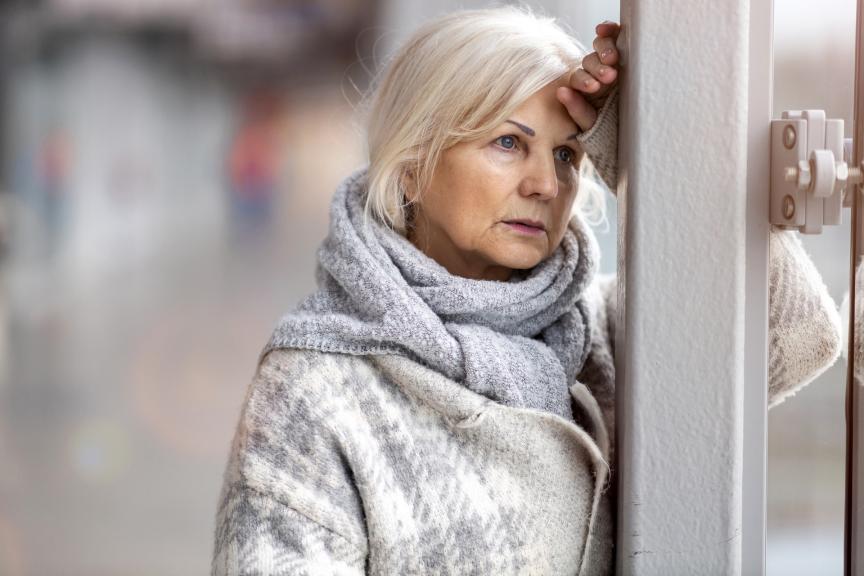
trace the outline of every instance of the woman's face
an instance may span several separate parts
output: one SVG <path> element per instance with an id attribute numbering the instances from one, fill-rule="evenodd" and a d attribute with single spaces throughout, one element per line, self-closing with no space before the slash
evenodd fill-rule
<path id="1" fill-rule="evenodd" d="M 409 230 L 408 239 L 452 274 L 475 279 L 507 281 L 513 269 L 529 269 L 548 257 L 560 243 L 565 232 L 578 184 L 578 166 L 583 154 L 575 138 L 577 126 L 555 94 L 556 87 L 567 85 L 565 77 L 548 85 L 534 94 L 488 137 L 474 142 L 462 142 L 444 151 L 434 171 L 430 185 L 421 195 L 415 208 L 414 228 Z M 521 218 L 541 223 L 542 228 L 528 228 L 507 223 Z"/>

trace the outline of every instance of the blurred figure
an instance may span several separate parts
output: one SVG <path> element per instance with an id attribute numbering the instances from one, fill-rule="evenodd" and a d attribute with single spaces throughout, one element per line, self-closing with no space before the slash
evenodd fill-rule
<path id="1" fill-rule="evenodd" d="M 39 166 L 41 212 L 44 220 L 47 246 L 50 253 L 54 252 L 64 232 L 68 208 L 67 185 L 70 157 L 70 148 L 67 136 L 64 130 L 56 127 L 48 132 L 41 144 L 40 153 L 38 160 Z"/>
<path id="2" fill-rule="evenodd" d="M 274 198 L 278 190 L 278 171 L 281 161 L 278 148 L 278 122 L 280 115 L 279 98 L 274 92 L 252 92 L 242 103 L 241 122 L 232 143 L 229 155 L 229 174 L 232 221 L 241 235 L 268 227 L 271 220 Z"/>

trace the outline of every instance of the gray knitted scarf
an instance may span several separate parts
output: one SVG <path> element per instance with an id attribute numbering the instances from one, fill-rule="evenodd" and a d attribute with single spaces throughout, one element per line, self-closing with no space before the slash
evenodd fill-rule
<path id="1" fill-rule="evenodd" d="M 586 359 L 590 344 L 590 315 L 581 294 L 594 275 L 599 252 L 592 232 L 578 214 L 571 219 L 559 248 L 529 271 L 515 271 L 508 281 L 476 280 L 453 275 L 399 234 L 376 219 L 363 220 L 363 206 L 367 166 L 349 175 L 339 186 L 331 202 L 329 233 L 317 252 L 316 280 L 319 288 L 280 320 L 260 358 L 274 348 L 298 348 L 357 355 L 396 353 L 406 355 L 500 404 L 546 410 L 573 419 L 569 389 Z"/>

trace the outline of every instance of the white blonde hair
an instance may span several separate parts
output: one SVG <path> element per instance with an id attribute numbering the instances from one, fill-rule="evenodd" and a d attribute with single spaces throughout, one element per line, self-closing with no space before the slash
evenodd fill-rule
<path id="1" fill-rule="evenodd" d="M 405 236 L 410 205 L 404 193 L 405 177 L 410 174 L 419 190 L 426 190 L 441 153 L 457 143 L 483 137 L 496 128 L 534 93 L 580 65 L 586 49 L 556 23 L 554 18 L 535 15 L 528 6 L 503 6 L 450 12 L 424 24 L 408 39 L 374 78 L 359 107 L 366 120 L 365 128 L 369 160 L 365 213 L 367 218 L 372 215 Z M 584 154 L 579 166 L 578 190 L 571 215 L 580 212 L 592 225 L 605 220 L 605 189 Z"/>

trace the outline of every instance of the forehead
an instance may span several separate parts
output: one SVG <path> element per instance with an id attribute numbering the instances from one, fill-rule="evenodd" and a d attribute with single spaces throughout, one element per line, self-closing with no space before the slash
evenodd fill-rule
<path id="1" fill-rule="evenodd" d="M 533 94 L 520 105 L 510 117 L 515 120 L 522 121 L 538 130 L 540 126 L 532 126 L 530 122 L 547 124 L 564 129 L 576 129 L 576 124 L 563 104 L 557 99 L 556 90 L 562 86 L 567 86 L 566 77 L 548 84 Z"/>

